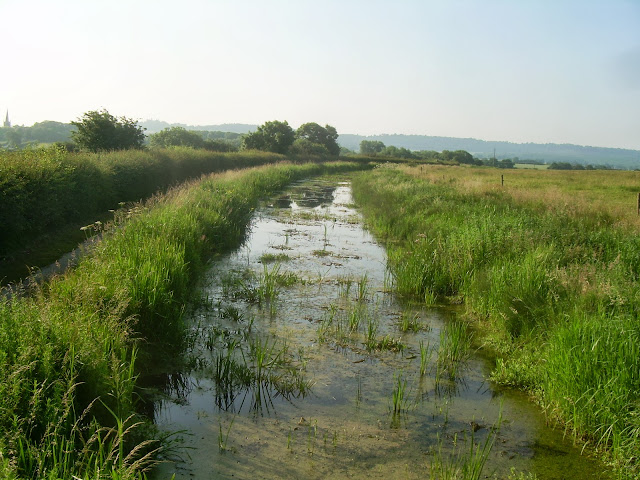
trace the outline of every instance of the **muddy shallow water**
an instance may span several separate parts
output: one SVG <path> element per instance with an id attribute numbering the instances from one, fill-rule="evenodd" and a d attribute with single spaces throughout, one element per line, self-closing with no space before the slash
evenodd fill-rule
<path id="1" fill-rule="evenodd" d="M 449 363 L 437 360 L 444 355 L 456 318 L 455 309 L 426 309 L 401 303 L 392 295 L 392 277 L 387 270 L 384 250 L 362 226 L 359 214 L 354 207 L 349 184 L 331 178 L 298 183 L 257 210 L 246 245 L 212 264 L 202 288 L 202 300 L 191 317 L 192 346 L 186 354 L 184 371 L 171 375 L 155 405 L 155 422 L 164 431 L 183 431 L 179 436 L 183 449 L 155 473 L 154 478 L 278 478 L 426 478 L 440 466 L 464 462 L 474 444 L 477 450 L 492 444 L 481 478 L 516 478 L 513 472 L 529 472 L 541 479 L 594 479 L 607 477 L 596 462 L 583 455 L 561 432 L 547 427 L 540 411 L 518 392 L 499 390 L 486 380 L 491 366 L 473 351 L 468 358 Z M 227 381 L 222 373 L 223 355 L 255 372 L 260 350 L 267 353 L 257 380 Z M 279 284 L 268 283 L 277 276 Z"/>

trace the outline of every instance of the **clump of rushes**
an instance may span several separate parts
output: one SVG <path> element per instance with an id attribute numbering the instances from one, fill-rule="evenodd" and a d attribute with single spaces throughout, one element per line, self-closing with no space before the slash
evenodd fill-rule
<path id="1" fill-rule="evenodd" d="M 285 262 L 291 260 L 290 256 L 285 253 L 274 254 L 266 253 L 260 256 L 259 262 L 264 264 L 273 263 L 278 263 Z"/>
<path id="2" fill-rule="evenodd" d="M 640 393 L 640 364 L 636 356 L 640 327 L 636 320 L 640 306 L 638 291 L 640 238 L 637 234 L 636 190 L 630 185 L 639 178 L 634 172 L 593 172 L 512 171 L 509 185 L 496 186 L 499 170 L 456 167 L 430 167 L 426 173 L 408 167 L 382 168 L 353 179 L 353 193 L 371 229 L 386 242 L 389 261 L 398 294 L 429 303 L 444 302 L 464 303 L 468 320 L 479 322 L 488 337 L 483 340 L 497 356 L 494 379 L 509 385 L 524 388 L 537 395 L 546 410 L 575 431 L 575 435 L 603 448 L 623 478 L 636 478 L 640 473 L 636 452 L 640 449 L 637 400 Z M 456 355 L 445 354 L 438 359 L 439 374 L 455 378 Z M 452 353 L 456 350 L 446 337 L 446 349 Z M 441 182 L 443 172 L 455 182 Z"/>
<path id="3" fill-rule="evenodd" d="M 101 243 L 70 272 L 49 282 L 32 296 L 0 300 L 0 432 L 0 472 L 7 478 L 98 478 L 98 472 L 110 472 L 121 480 L 137 478 L 152 459 L 146 454 L 159 446 L 143 438 L 153 430 L 134 427 L 140 421 L 135 415 L 136 379 L 141 363 L 149 362 L 154 351 L 171 352 L 172 348 L 157 348 L 158 344 L 180 346 L 184 331 L 181 313 L 191 294 L 193 282 L 202 271 L 208 256 L 236 245 L 243 239 L 251 212 L 262 195 L 280 188 L 294 179 L 328 171 L 354 169 L 348 164 L 285 165 L 240 171 L 208 177 L 173 189 L 165 195 L 154 198 L 118 228 L 107 231 Z M 107 437 L 129 439 L 118 442 L 115 456 L 100 450 L 108 443 L 88 440 Z M 134 440 L 133 430 L 145 432 Z"/>
<path id="4" fill-rule="evenodd" d="M 440 342 L 438 352 L 438 357 L 436 365 L 437 371 L 436 377 L 440 377 L 444 374 L 448 379 L 454 381 L 459 378 L 461 369 L 469 358 L 471 353 L 471 346 L 472 336 L 465 325 L 461 322 L 455 321 L 448 324 L 440 331 Z"/>

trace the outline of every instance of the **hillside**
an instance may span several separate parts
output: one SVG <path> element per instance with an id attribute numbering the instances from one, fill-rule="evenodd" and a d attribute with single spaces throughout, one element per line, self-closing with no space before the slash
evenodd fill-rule
<path id="1" fill-rule="evenodd" d="M 546 163 L 559 162 L 599 165 L 607 165 L 615 168 L 628 169 L 640 168 L 640 151 L 625 149 L 583 146 L 568 144 L 560 144 L 514 143 L 502 141 L 487 141 L 470 138 L 440 137 L 436 136 L 387 134 L 371 136 L 344 134 L 337 139 L 341 146 L 358 151 L 361 140 L 381 141 L 387 146 L 392 145 L 413 150 L 465 150 L 480 158 L 488 158 L 493 157 L 495 148 L 495 158 L 502 159 L 516 157 L 520 159 L 539 160 Z"/>
<path id="2" fill-rule="evenodd" d="M 138 123 L 143 127 L 146 128 L 146 133 L 147 135 L 159 132 L 166 128 L 173 127 L 182 127 L 188 130 L 207 131 L 214 131 L 236 133 L 243 134 L 257 129 L 257 125 L 241 124 L 230 124 L 208 125 L 189 125 L 177 123 L 170 123 L 158 120 L 146 120 Z"/>
<path id="3" fill-rule="evenodd" d="M 499 159 L 537 160 L 545 163 L 560 162 L 609 166 L 614 168 L 635 170 L 640 168 L 640 150 L 559 144 L 517 143 L 502 141 L 489 141 L 467 138 L 415 135 L 387 134 L 367 136 L 351 134 L 341 134 L 337 142 L 343 147 L 358 152 L 361 140 L 380 141 L 387 146 L 394 146 L 411 150 L 464 150 L 479 158 L 490 158 L 495 155 Z M 0 128 L 0 146 L 7 145 L 12 134 L 18 143 L 46 143 L 69 140 L 70 132 L 73 128 L 70 124 L 46 121 L 27 127 Z M 257 129 L 257 125 L 245 124 L 191 125 L 173 123 L 157 120 L 146 120 L 139 123 L 146 131 L 147 136 L 172 126 L 179 126 L 189 130 L 243 134 Z"/>

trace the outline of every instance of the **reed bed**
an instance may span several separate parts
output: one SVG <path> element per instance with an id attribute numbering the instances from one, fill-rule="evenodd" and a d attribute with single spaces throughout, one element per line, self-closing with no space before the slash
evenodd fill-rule
<path id="1" fill-rule="evenodd" d="M 500 170 L 434 166 L 425 168 L 391 167 L 379 168 L 372 174 L 360 175 L 353 181 L 354 197 L 362 206 L 369 225 L 387 246 L 397 292 L 432 304 L 438 302 L 465 303 L 468 318 L 483 334 L 483 344 L 496 354 L 495 381 L 529 390 L 541 401 L 551 418 L 561 421 L 576 437 L 597 447 L 627 478 L 636 478 L 640 470 L 637 453 L 640 448 L 640 411 L 639 312 L 640 238 L 637 234 L 635 197 L 630 191 L 640 178 L 636 172 L 571 172 L 525 171 L 508 175 L 509 188 L 500 187 Z"/>
<path id="2" fill-rule="evenodd" d="M 0 478 L 48 478 L 123 479 L 140 478 L 153 464 L 156 450 L 163 447 L 150 425 L 136 413 L 136 376 L 142 365 L 159 359 L 157 351 L 169 356 L 181 349 L 184 342 L 183 308 L 191 297 L 194 280 L 202 273 L 206 260 L 215 254 L 237 245 L 244 237 L 247 224 L 259 198 L 282 187 L 293 180 L 312 175 L 362 168 L 354 164 L 335 164 L 278 165 L 209 176 L 173 189 L 140 205 L 133 216 L 106 230 L 103 239 L 91 254 L 83 258 L 75 269 L 46 283 L 33 295 L 0 299 L 0 422 Z"/>

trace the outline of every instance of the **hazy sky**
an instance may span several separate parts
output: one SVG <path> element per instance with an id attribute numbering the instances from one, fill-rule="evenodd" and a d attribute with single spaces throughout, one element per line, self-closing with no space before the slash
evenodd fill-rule
<path id="1" fill-rule="evenodd" d="M 0 67 L 0 111 L 3 118 L 7 108 L 14 124 L 30 125 L 41 120 L 72 121 L 87 111 L 106 107 L 112 114 L 141 120 L 156 119 L 187 124 L 260 123 L 271 120 L 287 120 L 294 128 L 305 122 L 335 125 L 339 133 L 375 134 L 384 133 L 422 134 L 520 142 L 563 143 L 640 149 L 640 0 L 199 0 L 0 0 L 0 37 L 3 44 Z"/>

